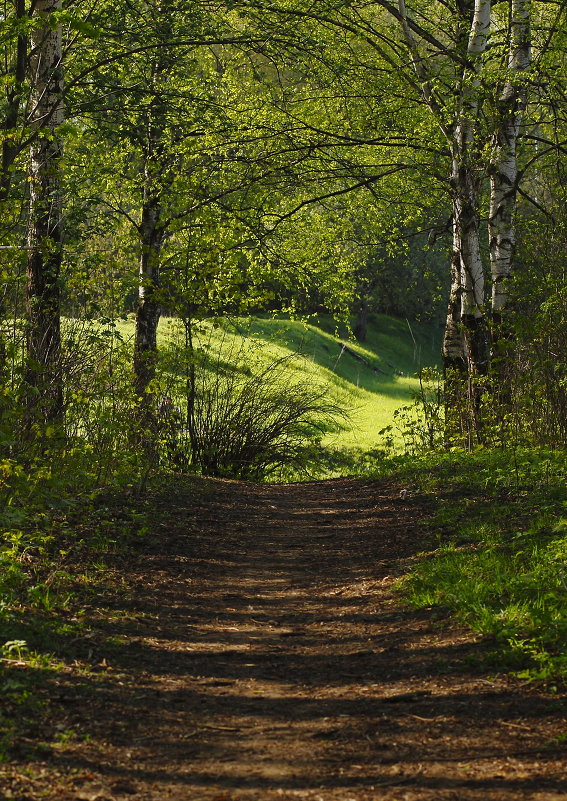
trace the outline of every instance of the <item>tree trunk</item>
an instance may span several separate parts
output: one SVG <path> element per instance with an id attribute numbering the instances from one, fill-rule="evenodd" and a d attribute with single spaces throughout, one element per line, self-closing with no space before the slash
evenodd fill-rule
<path id="1" fill-rule="evenodd" d="M 479 230 L 480 225 L 479 200 L 479 159 L 476 149 L 476 131 L 478 124 L 478 104 L 480 60 L 486 49 L 490 28 L 491 0 L 475 0 L 474 9 L 467 48 L 467 56 L 472 66 L 463 73 L 459 108 L 452 146 L 453 162 L 451 181 L 453 192 L 453 215 L 456 232 L 455 239 L 459 246 L 461 277 L 461 315 L 469 373 L 476 375 L 486 375 L 488 368 L 488 328 L 486 324 L 484 305 L 484 271 L 481 254 Z"/>
<path id="2" fill-rule="evenodd" d="M 168 170 L 167 157 L 164 147 L 164 134 L 167 116 L 166 102 L 163 95 L 163 83 L 167 80 L 171 55 L 165 49 L 159 51 L 152 69 L 152 90 L 155 95 L 148 112 L 144 162 L 144 184 L 141 222 L 139 230 L 141 250 L 139 265 L 139 284 L 133 364 L 134 374 L 134 389 L 140 401 L 140 439 L 149 462 L 157 460 L 157 447 L 155 441 L 158 423 L 155 394 L 152 390 L 152 383 L 155 379 L 158 354 L 157 333 L 161 312 L 160 281 L 161 254 L 165 233 L 163 215 L 163 190 L 171 176 Z M 164 17 L 164 35 L 168 34 L 167 4 L 159 8 Z"/>
<path id="3" fill-rule="evenodd" d="M 465 58 L 455 91 L 457 107 L 453 125 L 448 124 L 450 105 L 440 94 L 436 82 L 436 66 L 430 67 L 427 52 L 420 48 L 411 28 L 404 0 L 397 0 L 404 38 L 409 51 L 415 74 L 419 80 L 423 99 L 438 122 L 451 150 L 452 166 L 449 182 L 451 190 L 453 218 L 453 248 L 451 262 L 451 291 L 443 347 L 447 425 L 448 436 L 453 437 L 462 414 L 462 398 L 469 398 L 469 424 L 479 430 L 478 415 L 481 387 L 478 377 L 487 374 L 489 357 L 488 336 L 484 304 L 484 273 L 480 244 L 480 193 L 481 159 L 477 143 L 481 60 L 487 45 L 490 28 L 491 0 L 474 0 L 474 9 L 466 3 L 458 3 L 455 19 L 459 42 Z"/>
<path id="4" fill-rule="evenodd" d="M 188 431 L 191 450 L 191 464 L 194 465 L 198 463 L 200 450 L 197 434 L 196 407 L 196 394 L 197 396 L 195 353 L 193 337 L 193 324 L 191 312 L 184 319 L 185 335 L 186 383 L 185 382 L 187 410 L 186 422 Z"/>
<path id="5" fill-rule="evenodd" d="M 446 326 L 444 352 L 445 372 L 446 436 L 448 440 L 464 435 L 469 448 L 475 441 L 482 442 L 481 399 L 484 388 L 482 377 L 487 374 L 489 353 L 488 334 L 484 306 L 484 270 L 481 257 L 479 227 L 479 189 L 473 170 L 469 167 L 463 168 L 456 159 L 452 183 L 454 188 L 453 211 L 454 243 L 452 261 L 452 282 L 451 297 Z"/>
<path id="6" fill-rule="evenodd" d="M 17 128 L 21 104 L 21 99 L 26 73 L 28 50 L 28 34 L 20 34 L 17 39 L 15 59 L 13 66 L 13 75 L 14 83 L 6 90 L 6 108 L 2 127 L 5 133 L 2 145 L 0 172 L 0 215 L 2 215 L 4 206 L 10 194 L 14 162 L 20 149 L 20 145 L 16 143 L 13 137 Z M 0 332 L 0 386 L 8 375 L 7 348 L 3 332 Z M 25 0 L 14 0 L 14 12 L 16 20 L 22 20 L 26 14 L 25 5 Z M 0 297 L 0 324 L 4 322 L 6 311 L 3 293 Z"/>
<path id="7" fill-rule="evenodd" d="M 480 401 L 483 389 L 480 377 L 488 372 L 489 348 L 485 310 L 484 287 L 485 282 L 480 243 L 480 181 L 479 157 L 476 151 L 476 138 L 478 122 L 478 100 L 480 60 L 486 48 L 490 27 L 490 0 L 475 0 L 467 44 L 467 56 L 471 66 L 462 72 L 458 112 L 450 144 L 452 155 L 452 171 L 450 183 L 452 193 L 453 225 L 452 284 L 443 351 L 445 374 L 446 433 L 447 441 L 466 435 L 467 445 L 471 445 L 474 439 L 481 440 Z M 466 20 L 461 18 L 459 26 L 462 30 Z"/>
<path id="8" fill-rule="evenodd" d="M 470 168 L 462 169 L 458 168 L 456 179 L 457 188 L 453 204 L 455 235 L 454 241 L 459 243 L 455 255 L 458 260 L 460 273 L 460 317 L 468 372 L 475 375 L 486 375 L 488 368 L 488 333 L 484 305 L 484 270 L 481 254 L 480 241 L 479 188 Z"/>
<path id="9" fill-rule="evenodd" d="M 456 439 L 461 439 L 463 432 L 462 417 L 464 398 L 464 387 L 466 387 L 467 363 L 461 317 L 462 278 L 460 253 L 461 249 L 459 233 L 453 218 L 453 247 L 451 257 L 451 286 L 442 348 L 445 413 L 445 442 L 447 446 L 453 444 Z"/>
<path id="10" fill-rule="evenodd" d="M 501 372 L 507 359 L 508 346 L 511 334 L 506 319 L 509 308 L 510 293 L 513 277 L 513 262 L 515 246 L 515 228 L 514 223 L 518 174 L 516 150 L 521 121 L 527 98 L 527 86 L 520 76 L 530 67 L 530 13 L 528 0 L 511 0 L 510 40 L 508 62 L 510 77 L 506 82 L 498 102 L 499 122 L 494 139 L 494 148 L 491 164 L 489 227 L 489 237 L 492 289 L 493 354 L 496 372 Z"/>
<path id="11" fill-rule="evenodd" d="M 30 423 L 63 422 L 63 387 L 61 369 L 60 286 L 60 274 L 62 258 L 62 196 L 60 182 L 60 161 L 62 154 L 62 144 L 57 132 L 64 119 L 62 96 L 63 82 L 61 36 L 61 27 L 52 25 L 50 16 L 61 7 L 60 0 L 37 0 L 33 15 L 39 22 L 32 34 L 31 78 L 32 86 L 30 119 L 32 126 L 41 131 L 31 145 L 30 170 L 30 208 L 28 232 L 28 250 L 26 308 L 27 319 L 26 325 L 27 364 L 25 378 Z"/>
<path id="12" fill-rule="evenodd" d="M 134 389 L 139 400 L 138 428 L 137 437 L 150 464 L 156 463 L 159 457 L 156 441 L 158 434 L 158 424 L 156 402 L 156 396 L 152 389 L 152 383 L 155 379 L 158 353 L 157 342 L 157 332 L 161 312 L 159 295 L 160 283 L 160 263 L 163 232 L 160 226 L 161 206 L 151 169 L 146 163 L 146 181 L 140 230 L 141 244 L 141 252 L 139 266 L 139 292 L 136 319 L 133 365 L 134 373 Z"/>
<path id="13" fill-rule="evenodd" d="M 14 132 L 17 127 L 20 109 L 22 92 L 26 74 L 28 51 L 28 38 L 26 34 L 20 34 L 17 39 L 16 54 L 13 71 L 14 85 L 7 91 L 6 100 L 6 110 L 2 128 L 8 134 Z M 7 199 L 10 192 L 12 177 L 12 167 L 21 147 L 14 140 L 12 136 L 6 136 L 2 145 L 2 160 L 0 176 L 0 203 Z M 22 20 L 26 15 L 25 0 L 15 0 L 15 19 Z"/>
<path id="14" fill-rule="evenodd" d="M 357 304 L 357 312 L 355 324 L 353 329 L 353 333 L 358 342 L 366 342 L 368 324 L 369 310 L 370 309 L 368 299 L 363 297 L 360 297 Z"/>
<path id="15" fill-rule="evenodd" d="M 134 386 L 137 394 L 143 401 L 148 399 L 148 390 L 155 376 L 157 356 L 157 332 L 160 316 L 159 288 L 160 284 L 160 261 L 163 233 L 160 227 L 160 202 L 157 196 L 152 195 L 152 181 L 146 170 L 147 183 L 144 194 L 144 202 L 142 212 L 142 222 L 140 228 L 141 252 L 139 266 L 139 279 L 138 304 L 136 314 L 136 320 L 134 354 Z"/>

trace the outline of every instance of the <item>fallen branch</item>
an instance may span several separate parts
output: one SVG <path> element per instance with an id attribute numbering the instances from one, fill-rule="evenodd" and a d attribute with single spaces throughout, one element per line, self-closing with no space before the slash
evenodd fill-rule
<path id="1" fill-rule="evenodd" d="M 343 352 L 345 352 L 352 357 L 363 363 L 366 367 L 376 373 L 388 376 L 388 373 L 380 368 L 377 367 L 369 362 L 369 360 L 350 348 L 346 343 L 341 343 L 342 347 L 341 356 Z"/>

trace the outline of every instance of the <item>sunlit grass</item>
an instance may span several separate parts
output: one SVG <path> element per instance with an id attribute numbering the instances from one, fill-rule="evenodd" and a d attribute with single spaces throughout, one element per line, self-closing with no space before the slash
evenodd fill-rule
<path id="1" fill-rule="evenodd" d="M 567 677 L 567 588 L 565 570 L 567 555 L 567 489 L 565 485 L 566 453 L 539 449 L 511 451 L 487 450 L 470 453 L 436 454 L 414 461 L 409 479 L 438 506 L 426 523 L 432 537 L 432 550 L 424 554 L 401 584 L 403 595 L 415 607 L 438 607 L 453 612 L 470 627 L 495 643 L 495 662 L 505 669 L 513 667 L 528 678 L 550 679 L 558 676 Z"/>
<path id="2" fill-rule="evenodd" d="M 367 342 L 362 345 L 355 341 L 328 316 L 321 315 L 308 322 L 267 317 L 246 319 L 204 321 L 197 324 L 193 333 L 196 346 L 205 350 L 216 359 L 224 354 L 229 362 L 237 352 L 242 360 L 247 349 L 256 369 L 291 353 L 302 354 L 295 367 L 313 376 L 313 380 L 326 386 L 331 400 L 341 405 L 350 413 L 350 423 L 340 432 L 327 435 L 327 443 L 334 448 L 370 450 L 381 447 L 383 440 L 380 431 L 393 423 L 395 411 L 410 402 L 412 395 L 420 389 L 415 374 L 420 367 L 433 365 L 438 361 L 439 334 L 434 328 L 412 324 L 383 315 L 373 316 L 369 325 Z M 181 321 L 171 318 L 163 318 L 159 330 L 159 343 L 163 346 L 167 343 L 183 342 L 184 333 Z M 133 337 L 133 320 L 118 322 L 118 330 L 124 338 Z M 356 359 L 348 350 L 358 353 L 366 362 Z"/>

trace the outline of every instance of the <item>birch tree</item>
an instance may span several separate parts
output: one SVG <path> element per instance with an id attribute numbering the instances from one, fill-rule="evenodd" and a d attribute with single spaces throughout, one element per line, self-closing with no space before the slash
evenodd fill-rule
<path id="1" fill-rule="evenodd" d="M 478 131 L 480 72 L 490 33 L 490 0 L 475 0 L 470 19 L 467 6 L 457 5 L 455 18 L 456 46 L 464 45 L 454 61 L 460 68 L 457 73 L 456 104 L 454 118 L 450 120 L 450 103 L 434 87 L 433 67 L 411 26 L 404 0 L 399 0 L 398 5 L 403 35 L 425 102 L 438 121 L 449 146 L 451 157 L 451 173 L 449 181 L 452 200 L 453 247 L 451 261 L 451 291 L 443 345 L 443 354 L 446 371 L 470 369 L 475 374 L 486 374 L 488 367 L 488 344 L 484 300 L 484 271 L 481 254 L 479 205 L 482 175 L 482 166 L 479 160 Z"/>
<path id="2" fill-rule="evenodd" d="M 530 84 L 530 27 L 537 12 L 543 51 L 560 35 L 561 2 L 546 4 L 524 0 L 452 0 L 434 3 L 417 0 L 335 3 L 282 2 L 261 7 L 267 20 L 310 20 L 312 33 L 322 41 L 332 29 L 342 32 L 352 56 L 369 77 L 387 71 L 406 82 L 408 104 L 418 100 L 434 121 L 446 144 L 445 176 L 432 160 L 432 170 L 445 185 L 452 209 L 452 243 L 450 263 L 450 296 L 443 347 L 443 359 L 447 381 L 447 404 L 452 406 L 468 392 L 467 431 L 481 437 L 479 411 L 491 359 L 491 326 L 497 344 L 509 304 L 515 238 L 514 215 L 518 185 L 518 147 Z M 376 150 L 397 146 L 425 154 L 423 118 L 416 110 L 414 141 L 404 140 L 396 118 L 390 139 L 382 133 L 374 138 Z M 489 261 L 492 287 L 492 302 L 485 297 L 485 283 Z M 386 91 L 381 83 L 368 84 L 368 96 Z M 486 201 L 490 176 L 488 232 L 485 227 Z M 375 56 L 371 65 L 366 59 L 368 52 Z M 504 48 L 507 54 L 504 63 L 499 62 Z M 358 96 L 344 87 L 351 98 Z M 318 58 L 327 58 L 321 48 Z"/>
<path id="3" fill-rule="evenodd" d="M 527 72 L 530 66 L 531 36 L 530 0 L 511 0 L 508 42 L 507 77 L 496 105 L 497 113 L 497 125 L 493 140 L 493 149 L 490 166 L 490 186 L 489 239 L 492 286 L 493 355 L 499 356 L 499 338 L 506 335 L 504 320 L 509 310 L 509 300 L 516 238 L 514 220 L 515 215 L 518 177 L 517 146 L 521 123 L 527 100 Z"/>

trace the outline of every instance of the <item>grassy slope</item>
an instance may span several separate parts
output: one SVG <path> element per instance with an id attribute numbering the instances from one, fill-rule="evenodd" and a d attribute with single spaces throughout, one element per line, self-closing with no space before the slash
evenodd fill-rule
<path id="1" fill-rule="evenodd" d="M 352 426 L 338 435 L 333 435 L 333 442 L 339 447 L 353 447 L 372 448 L 379 444 L 379 431 L 392 422 L 394 411 L 409 401 L 411 393 L 419 385 L 413 376 L 420 366 L 434 365 L 439 357 L 439 333 L 430 327 L 412 324 L 383 315 L 375 315 L 369 326 L 367 342 L 361 345 L 349 338 L 346 331 L 339 329 L 329 316 L 320 316 L 310 322 L 269 318 L 252 318 L 214 328 L 209 324 L 202 324 L 199 342 L 213 354 L 223 350 L 228 362 L 242 355 L 238 352 L 243 341 L 254 341 L 258 346 L 253 355 L 261 363 L 294 351 L 303 354 L 302 370 L 313 372 L 314 378 L 327 384 L 332 397 L 352 411 Z M 174 339 L 179 329 L 175 320 L 163 320 L 160 331 L 163 339 Z M 348 347 L 361 355 L 381 372 L 376 372 L 342 349 L 342 342 L 348 342 Z"/>

